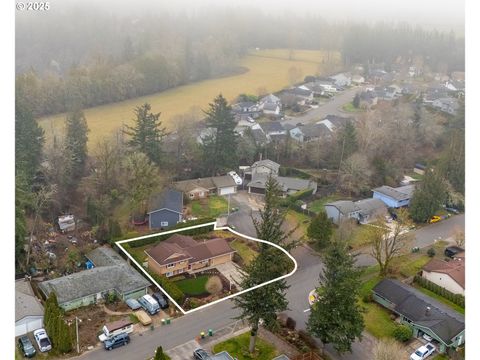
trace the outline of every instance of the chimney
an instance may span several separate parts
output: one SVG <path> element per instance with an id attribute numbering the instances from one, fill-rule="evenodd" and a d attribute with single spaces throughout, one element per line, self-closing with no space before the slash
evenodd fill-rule
<path id="1" fill-rule="evenodd" d="M 428 305 L 426 308 L 425 315 L 428 316 L 430 315 L 430 311 L 431 309 Z"/>

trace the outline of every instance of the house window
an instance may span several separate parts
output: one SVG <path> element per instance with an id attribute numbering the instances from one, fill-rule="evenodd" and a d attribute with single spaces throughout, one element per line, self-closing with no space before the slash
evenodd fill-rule
<path id="1" fill-rule="evenodd" d="M 166 277 L 170 277 L 174 274 L 172 272 L 168 272 L 164 275 L 166 275 Z"/>
<path id="2" fill-rule="evenodd" d="M 167 226 L 168 226 L 168 222 L 166 221 L 162 221 L 160 224 L 162 227 Z"/>
<path id="3" fill-rule="evenodd" d="M 167 267 L 168 268 L 176 267 L 174 266 L 177 264 L 174 263 L 170 263 L 172 264 L 168 264 Z"/>

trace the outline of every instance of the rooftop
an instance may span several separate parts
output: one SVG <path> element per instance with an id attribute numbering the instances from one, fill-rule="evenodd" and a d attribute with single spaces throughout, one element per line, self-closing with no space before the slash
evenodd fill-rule
<path id="1" fill-rule="evenodd" d="M 455 336 L 465 329 L 465 319 L 463 315 L 444 305 L 414 288 L 394 279 L 383 279 L 371 290 L 395 305 L 394 311 L 408 318 L 416 324 L 429 328 L 448 345 Z"/>
<path id="2" fill-rule="evenodd" d="M 15 280 L 15 321 L 18 321 L 28 316 L 44 316 L 44 311 L 43 307 L 41 303 L 35 296 L 31 287 L 30 282 L 23 279 Z"/>
<path id="3" fill-rule="evenodd" d="M 162 209 L 168 209 L 178 213 L 182 213 L 183 209 L 183 196 L 182 192 L 170 189 L 167 189 L 162 192 L 155 195 L 150 199 L 149 208 L 149 213 Z"/>
<path id="4" fill-rule="evenodd" d="M 411 198 L 413 194 L 415 187 L 414 185 L 407 185 L 395 188 L 388 186 L 382 186 L 374 189 L 371 191 L 376 192 L 382 194 L 386 196 L 394 199 L 398 201 L 406 200 Z"/>
<path id="5" fill-rule="evenodd" d="M 457 257 L 457 259 L 446 261 L 438 259 L 433 259 L 423 267 L 423 270 L 429 272 L 435 272 L 442 273 L 448 275 L 464 289 L 465 289 L 465 265 L 464 258 Z"/>

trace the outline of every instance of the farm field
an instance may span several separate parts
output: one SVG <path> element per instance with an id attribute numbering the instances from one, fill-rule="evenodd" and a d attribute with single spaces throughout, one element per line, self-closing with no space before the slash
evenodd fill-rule
<path id="1" fill-rule="evenodd" d="M 85 113 L 90 131 L 89 136 L 89 148 L 94 147 L 102 138 L 111 136 L 125 124 L 131 124 L 134 108 L 146 102 L 151 103 L 153 112 L 161 112 L 160 118 L 168 129 L 172 129 L 176 115 L 194 112 L 201 116 L 201 109 L 205 109 L 215 96 L 221 93 L 230 101 L 241 93 L 257 94 L 258 88 L 264 88 L 269 92 L 275 92 L 289 85 L 288 71 L 292 66 L 301 70 L 302 77 L 324 72 L 327 54 L 321 51 L 305 50 L 294 50 L 291 54 L 291 61 L 289 49 L 275 49 L 273 50 L 262 50 L 252 52 L 241 60 L 238 65 L 249 69 L 244 73 L 221 78 L 206 80 L 174 88 L 161 92 L 116 103 L 85 109 Z M 56 136 L 63 136 L 65 114 L 59 114 L 38 119 L 44 131 L 48 143 Z M 330 53 L 331 60 L 339 64 L 340 57 L 338 53 Z"/>

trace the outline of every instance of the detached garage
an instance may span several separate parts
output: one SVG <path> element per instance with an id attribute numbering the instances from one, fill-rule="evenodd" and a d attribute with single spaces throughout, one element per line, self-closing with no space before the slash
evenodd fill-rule
<path id="1" fill-rule="evenodd" d="M 44 310 L 40 301 L 35 297 L 29 281 L 23 279 L 15 281 L 15 337 L 20 336 L 43 327 L 43 320 Z"/>
<path id="2" fill-rule="evenodd" d="M 215 185 L 217 189 L 217 194 L 221 196 L 225 195 L 234 194 L 237 192 L 237 184 L 236 184 L 234 179 L 229 175 L 226 175 L 222 176 L 212 177 L 212 180 Z"/>

